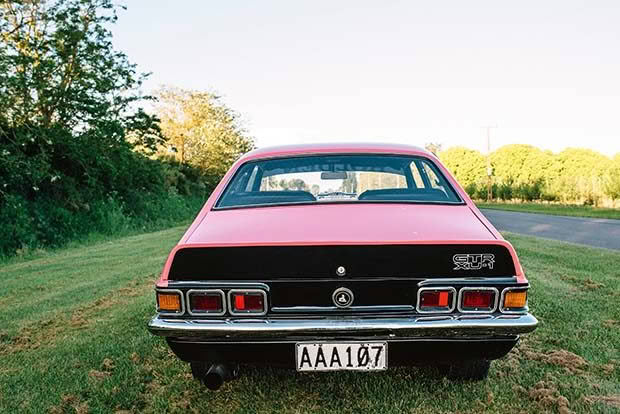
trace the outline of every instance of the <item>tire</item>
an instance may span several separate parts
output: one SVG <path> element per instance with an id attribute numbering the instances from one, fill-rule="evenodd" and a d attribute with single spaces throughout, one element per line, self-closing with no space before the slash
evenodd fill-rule
<path id="1" fill-rule="evenodd" d="M 480 381 L 484 380 L 488 377 L 491 361 L 479 359 L 481 360 L 470 360 L 452 364 L 445 367 L 445 374 L 448 379 L 459 381 Z"/>
<path id="2" fill-rule="evenodd" d="M 193 378 L 197 380 L 202 381 L 204 378 L 208 369 L 208 367 L 206 363 L 202 362 L 190 362 L 190 365 Z"/>

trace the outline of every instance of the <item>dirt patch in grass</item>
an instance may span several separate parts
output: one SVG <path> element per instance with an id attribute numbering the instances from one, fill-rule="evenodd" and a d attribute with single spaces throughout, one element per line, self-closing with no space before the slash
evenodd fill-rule
<path id="1" fill-rule="evenodd" d="M 600 365 L 600 369 L 602 370 L 605 375 L 609 375 L 613 374 L 616 368 L 615 364 L 616 362 L 615 360 L 611 360 L 609 363 Z"/>
<path id="2" fill-rule="evenodd" d="M 580 372 L 583 368 L 587 367 L 588 363 L 580 356 L 571 352 L 564 350 L 555 350 L 557 351 L 552 351 L 544 355 L 543 360 L 548 363 L 564 367 L 568 370 L 573 373 Z"/>
<path id="3" fill-rule="evenodd" d="M 101 370 L 97 370 L 93 369 L 90 370 L 88 376 L 93 379 L 97 380 L 101 380 L 105 378 L 110 376 L 115 367 L 115 364 L 113 360 L 109 358 L 104 358 L 101 365 Z"/>
<path id="4" fill-rule="evenodd" d="M 589 290 L 595 290 L 601 288 L 606 286 L 602 283 L 594 281 L 592 278 L 582 279 L 573 276 L 567 275 L 563 275 L 559 277 L 565 281 L 575 284 L 579 287 L 583 287 Z"/>
<path id="5" fill-rule="evenodd" d="M 47 346 L 52 345 L 64 333 L 90 327 L 100 316 L 101 311 L 117 306 L 132 302 L 132 298 L 144 294 L 153 287 L 153 278 L 151 274 L 145 280 L 133 281 L 130 285 L 109 293 L 103 297 L 77 308 L 68 316 L 58 316 L 48 319 L 34 322 L 24 326 L 12 337 L 5 333 L 0 336 L 0 355 L 4 355 L 36 349 L 43 343 Z"/>
<path id="6" fill-rule="evenodd" d="M 602 396 L 598 396 L 593 395 L 589 396 L 584 396 L 583 399 L 586 403 L 591 404 L 598 403 L 602 403 L 615 408 L 620 408 L 620 395 Z"/>
<path id="7" fill-rule="evenodd" d="M 517 349 L 518 355 L 523 358 L 531 360 L 544 362 L 550 364 L 563 367 L 571 374 L 583 373 L 583 370 L 588 367 L 588 362 L 580 356 L 567 350 L 555 350 L 544 353 L 536 350 L 527 344 L 524 344 Z"/>
<path id="8" fill-rule="evenodd" d="M 58 405 L 50 407 L 49 414 L 62 414 L 72 409 L 76 414 L 86 414 L 89 412 L 89 408 L 86 402 L 80 400 L 77 396 L 70 394 L 66 394 L 61 397 L 61 403 Z"/>
<path id="9" fill-rule="evenodd" d="M 560 414 L 570 414 L 575 413 L 569 409 L 570 404 L 568 399 L 560 394 L 556 387 L 550 381 L 540 381 L 527 392 L 530 399 L 536 402 L 540 406 L 550 410 L 555 406 Z"/>
<path id="10" fill-rule="evenodd" d="M 108 372 L 95 370 L 93 369 L 89 371 L 88 376 L 93 379 L 97 380 L 101 380 L 105 378 L 110 376 L 110 373 Z"/>

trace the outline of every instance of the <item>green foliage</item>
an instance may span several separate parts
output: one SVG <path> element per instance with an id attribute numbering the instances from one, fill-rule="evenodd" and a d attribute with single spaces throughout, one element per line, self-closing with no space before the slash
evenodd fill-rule
<path id="1" fill-rule="evenodd" d="M 214 187 L 230 166 L 240 155 L 254 148 L 253 140 L 246 136 L 245 132 L 240 125 L 238 114 L 222 103 L 219 96 L 208 92 L 194 91 L 171 87 L 162 87 L 156 94 L 158 98 L 157 113 L 160 117 L 162 130 L 169 139 L 168 143 L 161 147 L 161 151 L 166 154 L 173 153 L 180 163 L 191 165 L 203 171 L 206 183 L 209 187 Z"/>
<path id="2" fill-rule="evenodd" d="M 453 147 L 439 153 L 440 158 L 444 164 L 457 178 L 459 182 L 465 189 L 471 197 L 477 198 L 480 192 L 484 192 L 484 197 L 486 197 L 486 162 L 485 157 L 481 155 L 478 151 L 472 150 L 462 147 Z"/>
<path id="3" fill-rule="evenodd" d="M 604 183 L 605 191 L 607 195 L 614 199 L 620 199 L 620 153 L 615 155 L 615 156 L 604 178 Z"/>
<path id="4" fill-rule="evenodd" d="M 567 149 L 556 155 L 529 145 L 507 145 L 490 154 L 492 168 L 493 194 L 495 199 L 530 201 L 538 200 L 597 205 L 607 200 L 620 200 L 620 153 L 612 160 L 594 151 L 585 149 Z M 453 173 L 471 197 L 477 199 L 486 199 L 486 170 L 485 157 L 477 151 L 459 147 L 454 147 L 440 153 L 440 157 L 444 163 Z"/>
<path id="5" fill-rule="evenodd" d="M 111 146 L 125 143 L 125 134 L 131 132 L 144 147 L 153 148 L 162 142 L 155 119 L 133 104 L 145 98 L 137 92 L 145 76 L 136 74 L 135 65 L 129 62 L 126 55 L 113 49 L 109 27 L 117 21 L 116 7 L 111 0 L 19 1 L 1 0 L 0 5 L 0 30 L 1 36 L 0 59 L 2 70 L 2 87 L 0 91 L 0 113 L 9 128 L 27 125 L 32 128 L 33 136 L 16 135 L 15 139 L 35 137 L 34 145 L 41 145 L 38 129 L 54 127 L 73 132 L 79 132 L 98 135 L 98 139 Z"/>
<path id="6" fill-rule="evenodd" d="M 187 219 L 199 209 L 196 200 L 204 200 L 210 187 L 204 183 L 204 173 L 194 167 L 169 160 L 155 160 L 147 157 L 167 142 L 159 127 L 159 119 L 144 112 L 138 104 L 151 97 L 140 95 L 139 88 L 146 75 L 138 74 L 124 53 L 113 49 L 109 27 L 117 21 L 117 6 L 110 0 L 18 1 L 0 0 L 0 223 L 0 255 L 8 255 L 27 247 L 58 246 L 92 232 L 108 234 L 139 228 L 153 228 Z"/>
<path id="7" fill-rule="evenodd" d="M 547 177 L 547 173 L 552 163 L 552 154 L 549 152 L 544 152 L 530 145 L 520 145 L 506 145 L 493 152 L 490 157 L 493 170 L 494 181 L 501 184 L 516 185 L 532 184 L 543 180 Z"/>

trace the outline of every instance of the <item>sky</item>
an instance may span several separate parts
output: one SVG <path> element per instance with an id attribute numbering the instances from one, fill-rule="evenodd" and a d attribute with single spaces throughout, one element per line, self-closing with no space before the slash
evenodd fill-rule
<path id="1" fill-rule="evenodd" d="M 529 144 L 557 152 L 567 147 L 587 147 L 609 155 L 620 153 L 620 1 L 528 1 L 471 0 L 401 1 L 309 1 L 210 1 L 130 0 L 113 29 L 115 47 L 125 52 L 141 71 L 153 73 L 143 87 L 147 93 L 163 84 L 218 93 L 226 104 L 241 114 L 242 123 L 259 147 L 295 143 L 368 141 L 404 143 L 421 146 L 429 142 L 440 143 L 446 148 L 457 145 L 486 151 L 486 127 L 490 125 L 491 151 L 505 144 Z"/>

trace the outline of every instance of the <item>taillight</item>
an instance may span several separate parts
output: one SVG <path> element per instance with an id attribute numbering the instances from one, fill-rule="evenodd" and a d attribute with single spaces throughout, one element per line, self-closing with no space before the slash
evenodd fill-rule
<path id="1" fill-rule="evenodd" d="M 455 306 L 456 290 L 450 287 L 436 287 L 430 288 L 421 288 L 418 292 L 418 299 L 416 308 L 419 313 L 444 313 L 453 311 Z"/>
<path id="2" fill-rule="evenodd" d="M 192 289 L 187 292 L 188 302 L 188 310 L 191 315 L 201 315 L 205 314 L 212 315 L 223 315 L 225 312 L 225 296 L 223 291 L 216 289 L 202 290 Z"/>
<path id="3" fill-rule="evenodd" d="M 258 289 L 251 289 L 247 290 L 229 290 L 229 306 L 231 314 L 265 314 L 267 311 L 267 299 L 265 291 Z"/>
<path id="4" fill-rule="evenodd" d="M 523 313 L 528 311 L 527 302 L 527 288 L 506 288 L 502 293 L 502 297 L 500 303 L 500 311 L 504 313 Z"/>
<path id="5" fill-rule="evenodd" d="M 488 313 L 496 310 L 498 298 L 498 293 L 497 289 L 484 287 L 476 288 L 461 288 L 459 295 L 459 311 L 463 312 L 478 313 Z"/>
<path id="6" fill-rule="evenodd" d="M 161 291 L 156 291 L 157 310 L 158 312 L 175 313 L 180 314 L 184 312 L 184 306 L 183 297 L 181 291 L 177 290 L 163 290 Z"/>

